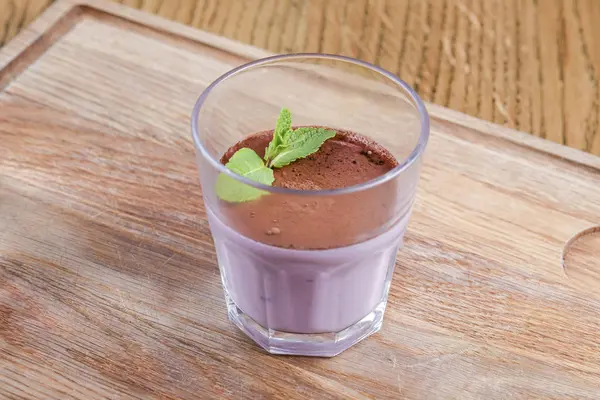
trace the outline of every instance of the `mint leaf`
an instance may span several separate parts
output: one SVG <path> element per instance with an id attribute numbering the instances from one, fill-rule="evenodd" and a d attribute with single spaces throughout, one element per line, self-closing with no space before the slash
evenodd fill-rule
<path id="1" fill-rule="evenodd" d="M 277 152 L 277 148 L 283 143 L 283 139 L 285 136 L 291 129 L 292 120 L 291 119 L 291 112 L 286 108 L 282 108 L 279 115 L 273 135 L 273 139 L 269 144 L 265 151 L 265 156 L 264 158 L 267 163 L 274 158 Z"/>
<path id="2" fill-rule="evenodd" d="M 270 167 L 280 168 L 287 165 L 296 160 L 307 156 L 318 151 L 322 144 L 328 139 L 333 138 L 337 133 L 333 130 L 322 128 L 306 127 L 302 127 L 294 130 L 289 130 L 287 134 L 283 137 L 283 143 L 277 147 L 277 153 L 271 160 Z"/>
<path id="3" fill-rule="evenodd" d="M 233 154 L 225 166 L 232 171 L 251 180 L 270 186 L 274 180 L 273 170 L 265 166 L 262 159 L 251 149 L 247 148 L 241 148 Z M 230 202 L 238 203 L 256 199 L 265 193 L 264 191 L 245 184 L 223 173 L 218 176 L 215 188 L 217 196 L 221 199 Z"/>

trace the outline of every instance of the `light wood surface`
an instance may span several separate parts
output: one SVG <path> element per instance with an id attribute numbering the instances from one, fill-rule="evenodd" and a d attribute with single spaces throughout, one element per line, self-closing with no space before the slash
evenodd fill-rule
<path id="1" fill-rule="evenodd" d="M 267 355 L 228 322 L 214 251 L 205 216 L 189 130 L 189 112 L 199 92 L 218 75 L 245 60 L 265 55 L 259 50 L 110 3 L 89 2 L 97 7 L 72 8 L 69 1 L 57 1 L 44 16 L 0 51 L 0 367 L 0 398 L 120 399 L 162 398 L 297 399 L 303 398 L 410 399 L 598 399 L 600 384 L 600 283 L 597 227 L 600 222 L 600 158 L 432 105 L 432 133 L 405 248 L 399 254 L 383 331 L 332 359 L 275 357 Z"/>
<path id="2" fill-rule="evenodd" d="M 154 14 L 278 53 L 297 52 L 327 52 L 352 56 L 375 63 L 397 74 L 414 87 L 425 100 L 484 119 L 600 155 L 600 40 L 600 24 L 600 1 L 591 0 L 120 0 L 125 4 Z M 6 42 L 50 4 L 52 0 L 0 0 L 0 42 Z"/>

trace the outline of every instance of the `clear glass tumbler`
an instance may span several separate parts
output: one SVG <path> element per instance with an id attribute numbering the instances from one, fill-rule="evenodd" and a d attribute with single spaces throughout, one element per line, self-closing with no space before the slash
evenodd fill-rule
<path id="1" fill-rule="evenodd" d="M 368 63 L 346 57 L 321 54 L 293 54 L 266 58 L 243 65 L 221 76 L 202 93 L 193 110 L 192 129 L 206 211 L 215 245 L 230 320 L 266 350 L 276 354 L 334 356 L 381 328 L 397 253 L 402 244 L 415 194 L 421 159 L 429 134 L 429 118 L 423 103 L 410 87 L 391 73 Z M 233 173 L 220 162 L 222 155 L 233 145 L 252 133 L 273 129 L 282 106 L 291 109 L 294 126 L 312 125 L 357 133 L 376 141 L 396 158 L 398 166 L 383 175 L 358 185 L 332 190 L 299 190 L 262 185 Z M 227 203 L 215 195 L 215 184 L 219 174 L 225 174 L 241 183 L 264 191 L 260 198 L 244 203 Z M 248 227 L 263 222 L 266 233 L 277 220 L 310 233 L 288 248 L 278 246 L 275 235 L 258 235 Z M 313 216 L 327 211 L 342 213 L 343 217 L 326 226 Z M 277 203 L 285 203 L 287 212 L 273 214 L 282 207 L 270 207 Z"/>

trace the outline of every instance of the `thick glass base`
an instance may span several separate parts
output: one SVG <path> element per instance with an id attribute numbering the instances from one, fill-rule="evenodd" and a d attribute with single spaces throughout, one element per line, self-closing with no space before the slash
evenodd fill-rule
<path id="1" fill-rule="evenodd" d="M 239 308 L 225 290 L 225 297 L 227 305 L 229 318 L 234 324 L 268 352 L 272 354 L 329 357 L 337 355 L 355 344 L 380 330 L 382 324 L 388 296 L 384 296 L 384 300 L 377 305 L 375 309 L 359 321 L 342 331 L 313 334 L 301 334 L 285 332 L 265 328 L 252 319 Z"/>

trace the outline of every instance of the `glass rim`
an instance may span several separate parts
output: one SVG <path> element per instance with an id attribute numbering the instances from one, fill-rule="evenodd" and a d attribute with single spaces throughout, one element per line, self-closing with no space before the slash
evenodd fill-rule
<path id="1" fill-rule="evenodd" d="M 414 89 L 398 77 L 390 72 L 371 63 L 345 56 L 321 53 L 294 53 L 282 55 L 276 55 L 258 59 L 238 66 L 221 75 L 208 86 L 201 94 L 194 106 L 191 118 L 192 135 L 194 143 L 200 154 L 212 164 L 219 172 L 250 186 L 268 192 L 295 195 L 325 196 L 347 194 L 372 188 L 378 186 L 395 178 L 417 161 L 424 151 L 430 134 L 430 124 L 429 115 L 423 102 Z M 222 82 L 238 74 L 254 67 L 268 64 L 276 61 L 300 59 L 312 59 L 327 59 L 346 62 L 360 66 L 378 73 L 399 86 L 407 93 L 415 106 L 418 113 L 421 127 L 418 141 L 409 155 L 394 168 L 382 175 L 359 184 L 341 188 L 317 190 L 307 190 L 270 186 L 246 178 L 230 170 L 208 151 L 200 139 L 198 128 L 198 118 L 201 108 L 212 91 L 216 87 Z"/>

